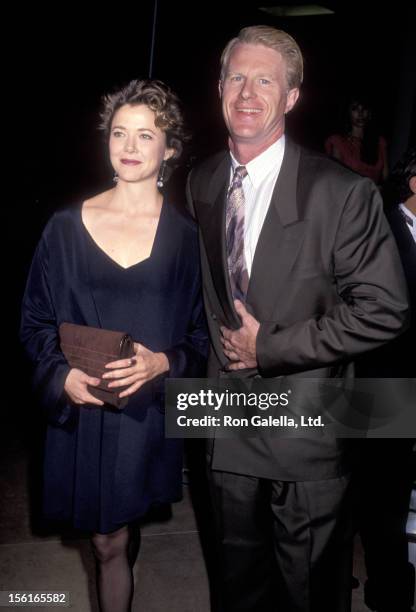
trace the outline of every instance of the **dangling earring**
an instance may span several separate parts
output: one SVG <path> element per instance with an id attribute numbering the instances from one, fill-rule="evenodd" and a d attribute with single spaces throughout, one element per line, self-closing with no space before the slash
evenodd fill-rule
<path id="1" fill-rule="evenodd" d="M 161 189 L 164 185 L 164 175 L 166 166 L 166 162 L 164 161 L 163 161 L 160 168 L 157 183 L 157 187 Z"/>
<path id="2" fill-rule="evenodd" d="M 117 183 L 119 179 L 117 172 L 115 172 L 112 180 L 113 180 L 114 183 Z"/>

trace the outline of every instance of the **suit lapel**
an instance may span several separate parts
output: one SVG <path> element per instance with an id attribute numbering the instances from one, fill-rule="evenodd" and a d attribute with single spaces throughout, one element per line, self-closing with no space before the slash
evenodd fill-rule
<path id="1" fill-rule="evenodd" d="M 302 244 L 306 226 L 306 222 L 299 219 L 297 196 L 297 189 L 300 149 L 286 138 L 285 151 L 281 169 L 272 196 L 269 208 L 258 241 L 253 262 L 247 298 L 247 306 L 260 320 L 268 320 L 274 311 L 275 303 L 290 274 Z"/>
<path id="2" fill-rule="evenodd" d="M 270 204 L 258 241 L 253 262 L 247 297 L 247 307 L 258 319 L 267 320 L 274 310 L 276 301 L 290 274 L 302 244 L 307 222 L 299 218 L 297 194 L 298 173 L 301 149 L 286 137 L 285 152 L 281 169 L 272 196 Z M 240 324 L 239 318 L 234 309 L 228 275 L 225 239 L 225 215 L 226 191 L 229 183 L 230 161 L 227 153 L 214 170 L 207 188 L 202 191 L 206 194 L 204 201 L 195 201 L 196 209 L 214 285 L 226 319 L 224 323 L 231 328 L 238 328 Z"/>
<path id="3" fill-rule="evenodd" d="M 204 201 L 196 201 L 197 216 L 201 230 L 207 256 L 215 289 L 224 312 L 225 319 L 224 323 L 231 328 L 238 328 L 240 324 L 239 318 L 234 309 L 228 273 L 225 237 L 225 217 L 226 195 L 229 182 L 230 164 L 228 153 L 220 162 L 214 171 L 210 180 Z"/>

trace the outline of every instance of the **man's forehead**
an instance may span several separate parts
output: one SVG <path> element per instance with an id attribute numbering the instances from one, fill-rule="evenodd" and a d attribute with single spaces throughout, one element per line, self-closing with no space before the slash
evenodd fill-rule
<path id="1" fill-rule="evenodd" d="M 233 48 L 230 54 L 228 65 L 228 70 L 232 69 L 234 65 L 244 62 L 248 62 L 252 65 L 256 65 L 260 68 L 264 68 L 267 67 L 272 70 L 279 70 L 285 64 L 284 59 L 281 53 L 273 48 L 260 44 L 246 43 L 238 42 Z"/>

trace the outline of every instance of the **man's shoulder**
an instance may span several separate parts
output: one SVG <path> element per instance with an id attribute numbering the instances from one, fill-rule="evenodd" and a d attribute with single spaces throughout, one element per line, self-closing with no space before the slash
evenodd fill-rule
<path id="1" fill-rule="evenodd" d="M 309 190 L 313 188 L 321 189 L 326 193 L 330 193 L 335 200 L 339 199 L 341 201 L 356 188 L 362 188 L 366 191 L 372 191 L 376 188 L 371 180 L 358 174 L 337 161 L 320 152 L 310 150 L 300 146 L 299 175 L 299 184 L 304 186 Z"/>
<path id="2" fill-rule="evenodd" d="M 208 180 L 212 177 L 219 168 L 224 164 L 229 165 L 230 161 L 229 157 L 229 153 L 227 150 L 223 150 L 204 159 L 200 161 L 192 168 L 191 175 L 191 181 L 194 183 L 199 181 Z"/>
<path id="3" fill-rule="evenodd" d="M 295 146 L 299 146 L 300 152 L 300 158 L 303 170 L 308 169 L 315 175 L 318 177 L 324 175 L 329 178 L 332 178 L 348 182 L 358 180 L 362 177 L 354 172 L 335 159 L 328 157 L 326 154 L 297 145 Z"/>

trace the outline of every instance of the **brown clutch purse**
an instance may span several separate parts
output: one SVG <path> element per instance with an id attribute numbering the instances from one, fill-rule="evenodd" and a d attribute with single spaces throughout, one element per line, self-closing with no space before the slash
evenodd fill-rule
<path id="1" fill-rule="evenodd" d="M 131 336 L 125 333 L 69 323 L 64 322 L 59 326 L 60 347 L 70 366 L 81 370 L 90 375 L 101 379 L 103 373 L 107 371 L 104 366 L 108 363 L 117 360 L 134 356 L 134 345 Z M 89 392 L 95 397 L 117 408 L 122 408 L 127 404 L 128 398 L 120 398 L 119 394 L 125 387 L 120 387 L 113 389 L 107 387 L 109 380 L 103 379 L 98 387 L 88 386 Z"/>

